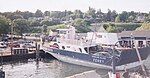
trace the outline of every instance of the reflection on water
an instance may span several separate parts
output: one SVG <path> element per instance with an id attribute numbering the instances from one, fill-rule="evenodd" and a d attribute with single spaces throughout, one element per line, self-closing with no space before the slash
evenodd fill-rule
<path id="1" fill-rule="evenodd" d="M 94 69 L 92 68 L 91 68 L 80 66 L 70 64 L 58 61 L 59 60 L 56 60 L 52 59 L 54 60 L 43 59 L 43 60 L 39 62 L 39 66 L 37 66 L 35 60 L 33 59 L 27 59 L 29 60 L 24 60 L 13 62 L 5 63 L 7 64 L 3 65 L 3 68 L 6 73 L 6 78 L 64 78 L 64 77 L 79 73 L 90 70 Z"/>
<path id="2" fill-rule="evenodd" d="M 25 60 L 15 61 L 7 63 L 6 62 L 3 66 L 3 70 L 4 70 L 6 74 L 6 78 L 63 78 L 76 74 L 81 73 L 85 71 L 94 70 L 94 68 L 90 68 L 76 65 L 74 65 L 62 62 L 59 61 L 54 59 L 41 59 L 41 61 L 39 61 L 39 65 L 36 65 L 36 63 L 35 59 L 27 59 Z M 107 71 L 105 70 L 97 70 L 96 72 L 101 75 L 102 75 L 102 76 L 107 74 Z M 150 68 L 150 61 L 149 63 L 150 58 L 150 57 L 149 57 L 146 62 L 146 64 L 145 62 L 146 67 Z"/>

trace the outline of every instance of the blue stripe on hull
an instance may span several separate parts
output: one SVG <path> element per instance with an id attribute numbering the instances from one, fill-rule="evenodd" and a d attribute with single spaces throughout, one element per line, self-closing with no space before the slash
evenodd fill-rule
<path id="1" fill-rule="evenodd" d="M 80 60 L 94 63 L 99 64 L 110 66 L 111 66 L 112 61 L 110 57 L 102 57 L 89 54 L 80 53 L 76 52 L 69 51 L 57 49 L 53 49 L 51 52 L 59 54 L 65 56 L 76 59 L 80 59 Z M 135 49 L 131 49 L 127 50 L 122 50 L 121 55 L 119 59 L 117 59 L 116 66 L 119 66 L 124 65 L 130 63 L 139 61 L 137 54 Z M 139 49 L 139 50 L 142 60 L 145 60 L 148 56 L 150 53 L 150 47 L 147 47 L 143 48 Z"/>
<path id="2" fill-rule="evenodd" d="M 93 62 L 94 63 L 106 65 L 111 66 L 111 58 L 103 57 L 101 57 L 93 55 L 86 54 L 74 52 L 64 50 L 54 49 L 53 52 L 59 54 L 73 58 L 78 59 L 89 62 Z"/>

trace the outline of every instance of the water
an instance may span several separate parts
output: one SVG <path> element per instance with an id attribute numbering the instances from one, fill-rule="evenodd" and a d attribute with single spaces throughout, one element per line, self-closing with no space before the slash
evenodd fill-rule
<path id="1" fill-rule="evenodd" d="M 58 61 L 59 60 L 53 59 L 41 59 L 43 60 L 39 61 L 39 63 L 37 66 L 35 59 L 28 59 L 24 60 L 15 61 L 4 63 L 3 68 L 3 69 L 5 72 L 6 78 L 63 78 L 74 75 L 75 74 L 81 73 L 86 71 L 95 70 L 94 68 L 92 68 L 81 66 L 70 64 Z M 96 69 L 96 70 L 97 73 L 102 75 L 106 75 L 108 71 L 104 70 L 100 70 Z M 146 66 L 149 70 L 150 68 L 150 56 L 145 63 Z"/>
<path id="2" fill-rule="evenodd" d="M 3 65 L 3 70 L 4 70 L 6 74 L 6 78 L 65 78 L 65 77 L 73 75 L 79 73 L 86 71 L 93 70 L 93 68 L 91 68 L 75 65 L 70 64 L 58 61 L 59 60 L 52 59 L 54 60 L 45 59 L 39 62 L 39 65 L 36 65 L 36 63 L 34 59 L 29 59 L 27 60 L 23 60 L 12 62 L 7 63 Z"/>

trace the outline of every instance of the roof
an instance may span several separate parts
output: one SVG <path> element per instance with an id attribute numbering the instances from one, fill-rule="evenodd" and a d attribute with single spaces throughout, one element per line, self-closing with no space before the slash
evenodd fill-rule
<path id="1" fill-rule="evenodd" d="M 145 37 L 150 38 L 150 33 L 149 35 L 150 31 L 150 30 L 141 30 L 139 31 L 124 31 L 120 33 L 117 34 L 119 38 L 122 37 L 131 37 L 131 35 L 134 37 Z"/>

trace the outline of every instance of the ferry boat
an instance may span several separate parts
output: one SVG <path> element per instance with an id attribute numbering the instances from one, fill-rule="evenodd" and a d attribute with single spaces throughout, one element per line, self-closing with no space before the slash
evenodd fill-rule
<path id="1" fill-rule="evenodd" d="M 124 70 L 124 68 L 128 69 L 139 66 L 141 64 L 139 61 L 139 57 L 138 59 L 137 53 L 135 48 L 129 48 L 115 49 L 116 45 L 115 47 L 116 41 L 115 44 L 113 39 L 113 42 L 111 42 L 115 45 L 108 48 L 107 46 L 107 48 L 93 42 L 85 40 L 81 38 L 80 40 L 75 38 L 73 35 L 76 33 L 71 30 L 75 30 L 76 29 L 72 28 L 67 30 L 66 29 L 64 30 L 62 29 L 58 31 L 62 33 L 68 34 L 69 35 L 64 35 L 60 34 L 60 37 L 62 38 L 58 38 L 56 42 L 52 43 L 53 44 L 47 47 L 43 46 L 43 50 L 48 53 L 55 57 L 55 58 L 64 62 L 70 63 L 74 64 L 79 65 L 90 67 L 98 68 L 102 69 L 106 69 L 110 70 L 112 69 L 112 65 L 113 57 L 115 57 L 115 62 L 116 70 Z M 144 62 L 150 53 L 150 48 L 148 47 L 141 47 L 139 48 L 138 49 L 139 53 L 142 60 L 142 62 Z M 70 37 L 71 36 L 73 37 Z"/>

